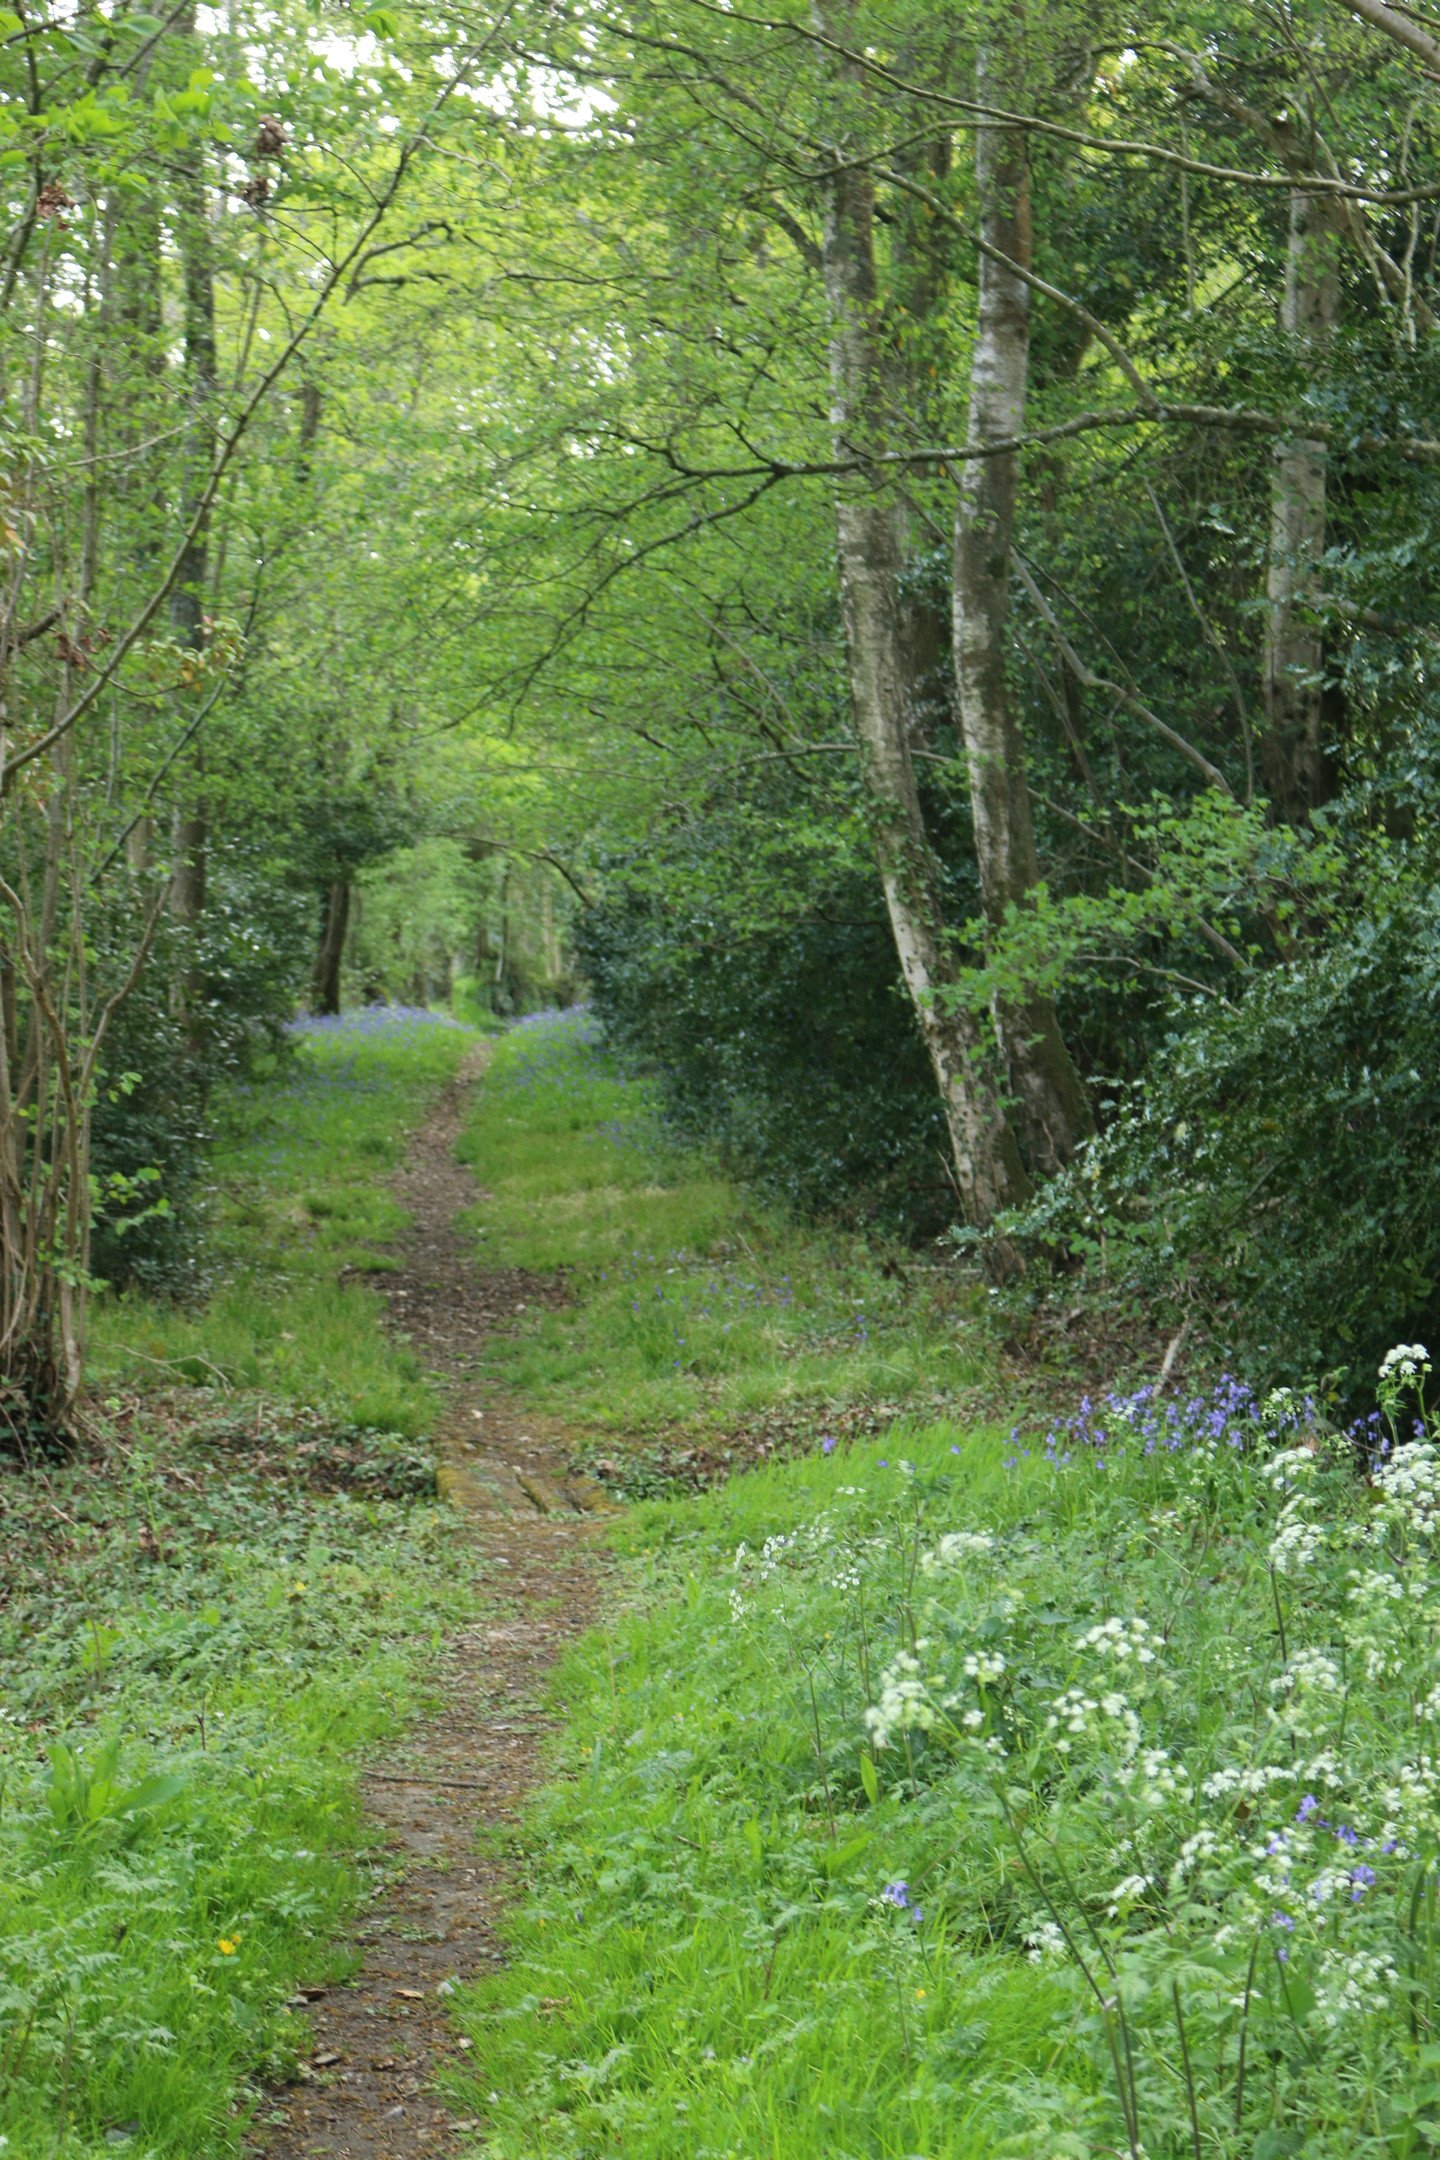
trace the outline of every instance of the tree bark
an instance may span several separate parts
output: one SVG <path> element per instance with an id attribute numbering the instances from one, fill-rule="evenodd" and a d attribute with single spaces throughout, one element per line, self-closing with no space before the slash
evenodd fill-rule
<path id="1" fill-rule="evenodd" d="M 182 269 L 186 423 L 181 518 L 189 522 L 216 455 L 218 391 L 213 246 L 202 149 L 197 145 L 177 154 L 177 211 Z M 190 794 L 177 813 L 170 905 L 176 919 L 194 931 L 204 914 L 208 873 L 209 819 L 203 793 L 203 759 L 197 752 L 190 777 Z M 176 643 L 198 655 L 204 653 L 206 591 L 209 569 L 209 515 L 200 518 L 186 550 L 169 605 L 170 630 Z M 205 990 L 199 969 L 188 964 L 181 986 L 183 1003 L 192 1012 Z M 195 8 L 191 4 L 177 25 L 180 40 L 187 49 L 195 37 Z"/>
<path id="2" fill-rule="evenodd" d="M 312 1008 L 318 1015 L 338 1016 L 342 1008 L 341 984 L 343 959 L 350 914 L 351 888 L 349 880 L 341 875 L 331 883 L 326 897 L 324 921 L 313 975 Z"/>
<path id="3" fill-rule="evenodd" d="M 942 314 L 951 277 L 952 231 L 920 199 L 902 191 L 890 209 L 886 321 L 891 404 L 916 441 L 943 441 L 942 379 L 948 372 L 948 337 Z M 912 747 L 930 750 L 957 725 L 948 562 L 930 524 L 902 492 L 901 531 L 905 563 L 902 614 L 912 709 L 910 719 Z M 898 151 L 895 166 L 930 190 L 943 185 L 951 166 L 951 141 L 943 137 Z M 913 80 L 925 65 L 917 53 L 903 57 L 901 71 Z"/>
<path id="4" fill-rule="evenodd" d="M 875 857 L 902 977 L 933 1069 L 949 1132 L 955 1184 L 968 1222 L 984 1227 L 1000 1209 L 1026 1198 L 1030 1189 L 1013 1133 L 986 1070 L 980 1026 L 957 996 L 959 972 L 947 943 L 940 870 L 925 830 L 911 753 L 912 684 L 902 603 L 903 509 L 894 487 L 877 467 L 871 475 L 841 482 L 837 491 L 838 563 L 854 732 Z M 822 261 L 831 322 L 832 425 L 837 449 L 843 456 L 883 450 L 886 430 L 886 368 L 875 263 L 873 189 L 865 168 L 839 155 L 827 182 Z M 1014 1267 L 1007 1249 L 996 1256 L 1002 1272 Z"/>
<path id="5" fill-rule="evenodd" d="M 1326 743 L 1323 640 L 1314 609 L 1326 536 L 1327 450 L 1322 440 L 1301 435 L 1280 442 L 1274 453 L 1262 690 L 1266 723 L 1261 760 L 1268 790 L 1280 816 L 1290 823 L 1304 822 L 1333 792 L 1334 774 Z M 1338 320 L 1339 292 L 1332 221 L 1313 197 L 1297 189 L 1291 196 L 1281 328 L 1306 357 L 1320 358 L 1330 341 Z"/>
<path id="6" fill-rule="evenodd" d="M 1009 695 L 1006 664 L 1012 541 L 1018 479 L 1018 456 L 1009 452 L 972 458 L 962 466 L 956 509 L 953 580 L 954 646 L 959 710 L 969 781 L 976 855 L 987 922 L 997 930 L 1011 907 L 1024 907 L 1038 880 L 1023 735 Z M 967 441 L 977 449 L 1023 431 L 1029 358 L 1030 296 L 1026 282 L 1000 258 L 1028 267 L 1031 251 L 1028 161 L 1023 133 L 984 126 L 976 130 L 976 177 L 981 246 Z M 995 1000 L 994 1014 L 1028 1162 L 1038 1172 L 1050 1173 L 1066 1162 L 1093 1127 L 1085 1093 L 1062 1037 L 1050 997 L 1021 992 Z M 982 100 L 1015 102 L 1009 69 L 982 50 L 978 94 Z"/>

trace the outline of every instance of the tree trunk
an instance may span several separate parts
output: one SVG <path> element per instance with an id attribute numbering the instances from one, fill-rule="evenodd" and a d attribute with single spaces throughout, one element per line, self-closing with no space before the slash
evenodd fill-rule
<path id="1" fill-rule="evenodd" d="M 1333 793 L 1333 773 L 1326 745 L 1323 638 L 1313 611 L 1326 535 L 1327 452 L 1323 440 L 1301 436 L 1282 441 L 1274 452 L 1262 692 L 1267 726 L 1261 756 L 1267 787 L 1278 812 L 1288 823 L 1302 822 Z M 1298 189 L 1292 193 L 1281 328 L 1306 357 L 1319 357 L 1330 341 L 1338 318 L 1339 284 L 1334 261 L 1335 243 L 1329 220 L 1315 198 Z"/>
<path id="2" fill-rule="evenodd" d="M 939 1089 L 949 1133 L 955 1183 L 968 1221 L 985 1226 L 997 1211 L 1026 1197 L 1029 1188 L 1013 1133 L 984 1068 L 981 1030 L 957 997 L 958 970 L 947 944 L 940 871 L 929 843 L 919 802 L 910 745 L 913 699 L 901 598 L 903 555 L 902 510 L 896 491 L 878 468 L 873 474 L 841 481 L 837 493 L 838 560 L 854 731 L 872 841 L 901 972 Z M 827 184 L 823 248 L 825 283 L 831 318 L 832 423 L 838 454 L 879 453 L 885 445 L 886 384 L 874 251 L 873 191 L 868 172 L 839 155 Z M 1013 1254 L 1000 1253 L 1001 1269 L 1014 1267 Z"/>
<path id="3" fill-rule="evenodd" d="M 312 980 L 312 1010 L 319 1015 L 338 1016 L 342 1008 L 341 983 L 345 943 L 350 917 L 351 887 L 348 879 L 342 876 L 332 882 L 326 895 L 324 920 Z"/>
<path id="4" fill-rule="evenodd" d="M 998 931 L 1010 907 L 1023 907 L 1038 881 L 1023 735 L 1009 695 L 1006 668 L 1012 538 L 1018 478 L 1018 454 L 1013 452 L 975 456 L 963 464 L 956 510 L 953 581 L 954 645 L 959 710 L 969 780 L 977 864 L 987 922 Z M 1028 268 L 1031 249 L 1028 162 L 1021 132 L 982 127 L 976 131 L 976 176 L 980 229 L 977 329 L 973 354 L 967 444 L 978 449 L 1015 436 L 1023 429 L 1029 356 L 1029 288 L 997 255 Z M 994 1013 L 1027 1157 L 1033 1169 L 1049 1173 L 1064 1163 L 1093 1128 L 1084 1090 L 1062 1038 L 1051 999 L 1022 991 L 996 999 Z M 1013 104 L 1009 71 L 981 52 L 979 98 Z"/>
<path id="5" fill-rule="evenodd" d="M 949 373 L 950 331 L 944 315 L 954 249 L 952 231 L 913 195 L 901 192 L 891 206 L 886 317 L 891 404 L 918 442 L 944 440 L 943 382 Z M 901 513 L 905 568 L 902 615 L 911 703 L 910 726 L 912 748 L 932 750 L 957 725 L 949 570 L 929 520 L 902 493 Z M 951 143 L 945 136 L 897 151 L 895 166 L 929 189 L 943 188 L 952 163 Z M 925 65 L 918 53 L 905 55 L 899 70 L 913 80 Z"/>
<path id="6" fill-rule="evenodd" d="M 202 151 L 198 146 L 177 154 L 177 210 L 182 268 L 186 424 L 185 473 L 180 513 L 187 526 L 205 487 L 216 452 L 217 366 L 213 247 Z M 189 797 L 177 813 L 170 903 L 176 920 L 196 931 L 205 909 L 208 867 L 208 816 L 203 794 L 203 759 L 196 752 L 189 776 Z M 200 656 L 205 651 L 205 607 L 209 562 L 209 515 L 200 519 L 185 553 L 169 603 L 170 631 L 176 643 Z M 184 1010 L 192 1014 L 205 993 L 202 973 L 193 962 L 186 966 L 179 986 Z M 187 48 L 194 40 L 195 10 L 191 4 L 176 27 Z M 198 699 L 204 692 L 198 679 L 190 693 Z"/>

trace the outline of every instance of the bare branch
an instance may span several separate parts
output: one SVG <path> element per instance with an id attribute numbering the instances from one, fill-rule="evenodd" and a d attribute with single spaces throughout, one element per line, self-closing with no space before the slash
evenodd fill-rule
<path id="1" fill-rule="evenodd" d="M 1074 647 L 1027 566 L 1017 557 L 1016 568 L 1025 590 L 1045 622 L 1062 657 L 1085 687 L 1113 696 L 1146 723 L 1217 790 L 1229 797 L 1234 793 L 1223 773 L 1194 745 L 1156 714 L 1135 692 L 1104 677 L 1089 668 Z"/>

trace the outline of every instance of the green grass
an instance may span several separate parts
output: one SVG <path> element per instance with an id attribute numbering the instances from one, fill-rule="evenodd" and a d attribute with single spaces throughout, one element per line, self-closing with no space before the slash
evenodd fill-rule
<path id="1" fill-rule="evenodd" d="M 673 2160 L 673 2155 L 820 2160 L 852 2155 L 988 2160 L 999 2151 L 993 2075 L 976 2077 L 988 2054 L 1012 2081 L 1044 2073 L 1067 2000 L 1050 1971 L 1013 1958 L 989 1970 L 950 1956 L 878 1899 L 883 1884 L 915 1866 L 917 1838 L 893 1800 L 870 1809 L 859 1781 L 861 1689 L 852 1665 L 842 1684 L 853 1730 L 837 1744 L 834 1663 L 844 1649 L 830 1611 L 830 1641 L 734 1621 L 729 1604 L 735 1546 L 793 1533 L 833 1508 L 848 1521 L 870 1506 L 840 1492 L 864 1478 L 888 1530 L 892 1498 L 906 1509 L 909 1482 L 875 1464 L 893 1443 L 943 1490 L 970 1504 L 1000 1482 L 998 1443 L 974 1437 L 958 1469 L 949 1428 L 754 1472 L 703 1498 L 637 1508 L 620 1534 L 640 1608 L 586 1643 L 558 1684 L 568 1715 L 561 1782 L 533 1814 L 525 1836 L 529 1897 L 514 1930 L 514 1968 L 470 1993 L 462 2020 L 475 2045 L 476 2078 L 457 2087 L 457 2100 L 489 2118 L 492 2160 L 559 2160 L 617 2149 L 629 2160 Z M 817 1682 L 824 1742 L 816 1752 L 809 1687 Z"/>
<path id="2" fill-rule="evenodd" d="M 388 1182 L 403 1154 L 405 1135 L 476 1038 L 432 1018 L 360 1016 L 353 1023 L 312 1023 L 283 1068 L 222 1102 L 206 1247 L 212 1279 L 204 1303 L 188 1306 L 129 1296 L 97 1300 L 92 1316 L 90 1362 L 97 1385 L 168 1377 L 329 1407 L 359 1425 L 414 1434 L 427 1429 L 436 1404 L 418 1360 L 377 1328 L 380 1299 L 365 1282 L 341 1278 L 342 1270 L 377 1270 L 389 1264 L 384 1248 L 403 1225 Z"/>
<path id="3" fill-rule="evenodd" d="M 1058 1428 L 1047 1447 L 912 1405 L 879 1436 L 766 1466 L 704 1495 L 637 1505 L 617 1530 L 626 1594 L 559 1675 L 556 1777 L 522 1827 L 511 1967 L 466 1991 L 459 2013 L 474 2047 L 453 2088 L 495 2160 L 1085 2160 L 1419 2160 L 1440 2150 L 1440 1435 L 1357 1467 L 1362 1440 L 1328 1435 L 1303 1403 L 1261 1403 L 1225 1381 L 1188 1403 L 1117 1399 Z M 873 1291 L 862 1256 L 761 1215 L 646 1134 L 646 1104 L 562 1027 L 534 1039 L 513 1038 L 472 1140 L 496 1196 L 479 1218 L 501 1256 L 541 1263 L 579 1226 L 578 1308 L 532 1330 L 510 1363 L 544 1399 L 600 1414 L 719 1415 L 768 1386 L 844 1394 L 886 1372 L 924 1372 L 938 1340 L 933 1303 L 882 1314 L 871 1345 L 825 1341 L 834 1255 Z M 677 1364 L 625 1320 L 634 1292 L 669 1294 L 670 1268 L 744 1282 L 762 1303 L 710 1371 Z M 1390 1431 L 1410 1437 L 1417 1399 L 1394 1381 Z"/>
<path id="4" fill-rule="evenodd" d="M 687 1428 L 714 1432 L 758 1414 L 796 1412 L 816 1422 L 856 1404 L 935 1404 L 975 1386 L 984 1375 L 983 1329 L 974 1289 L 947 1272 L 924 1272 L 856 1237 L 798 1225 L 667 1142 L 645 1089 L 621 1077 L 594 1047 L 582 1017 L 546 1014 L 520 1025 L 499 1046 L 461 1147 L 490 1194 L 473 1216 L 481 1258 L 489 1264 L 571 1270 L 578 1304 L 535 1314 L 517 1335 L 491 1353 L 495 1368 L 527 1402 L 599 1433 L 630 1436 Z"/>
<path id="5" fill-rule="evenodd" d="M 472 1037 L 437 1025 L 368 1023 L 312 1034 L 293 1068 L 226 1106 L 214 1232 L 217 1283 L 212 1305 L 179 1312 L 127 1298 L 103 1316 L 96 1347 L 99 1423 L 80 1459 L 39 1473 L 0 1468 L 0 2148 L 9 2160 L 91 2160 L 120 2149 L 136 2160 L 222 2160 L 238 2151 L 265 2089 L 306 2051 L 306 2024 L 286 1997 L 343 1969 L 334 1932 L 377 1878 L 356 1794 L 357 1761 L 419 1708 L 439 1635 L 475 1609 L 474 1559 L 433 1492 L 433 1463 L 413 1439 L 429 1422 L 434 1397 L 413 1359 L 384 1340 L 371 1291 L 332 1287 L 340 1263 L 365 1264 L 401 1224 L 384 1184 L 404 1135 Z"/>

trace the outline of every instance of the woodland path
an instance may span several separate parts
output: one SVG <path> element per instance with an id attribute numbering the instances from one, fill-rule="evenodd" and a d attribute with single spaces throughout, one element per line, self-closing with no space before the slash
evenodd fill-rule
<path id="1" fill-rule="evenodd" d="M 398 1269 L 374 1278 L 388 1298 L 390 1321 L 445 1384 L 447 1407 L 438 1437 L 442 1491 L 467 1517 L 486 1601 L 482 1619 L 447 1642 L 433 1690 L 441 1708 L 363 1779 L 366 1808 L 400 1864 L 400 1878 L 363 1916 L 351 1935 L 363 1961 L 351 1982 L 306 1996 L 315 2043 L 299 2084 L 278 2097 L 273 2113 L 286 2116 L 259 2148 L 271 2160 L 436 2160 L 470 2145 L 481 2121 L 456 2117 L 435 2097 L 434 2080 L 445 2062 L 463 2059 L 441 1990 L 448 1981 L 473 1979 L 504 1958 L 496 1927 L 510 1888 L 510 1866 L 485 1832 L 505 1827 L 540 1776 L 546 1722 L 537 1701 L 547 1670 L 597 1609 L 597 1565 L 587 1513 L 609 1504 L 595 1486 L 566 1476 L 567 1444 L 522 1416 L 485 1384 L 482 1361 L 485 1338 L 537 1304 L 564 1302 L 563 1282 L 517 1270 L 483 1270 L 455 1219 L 482 1194 L 454 1152 L 469 1091 L 484 1075 L 488 1045 L 468 1057 L 412 1141 L 394 1189 L 412 1221 L 397 1251 Z"/>

